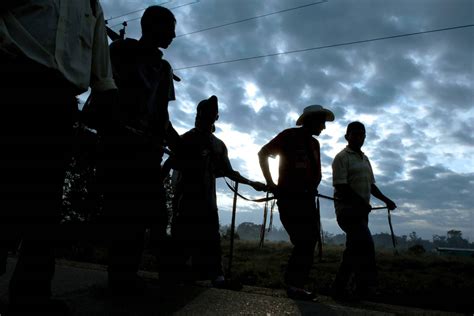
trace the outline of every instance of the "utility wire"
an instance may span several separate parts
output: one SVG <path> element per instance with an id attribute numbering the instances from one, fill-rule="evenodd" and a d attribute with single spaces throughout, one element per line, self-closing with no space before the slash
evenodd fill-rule
<path id="1" fill-rule="evenodd" d="M 235 21 L 220 25 L 210 27 L 175 36 L 177 37 L 176 38 L 198 33 L 208 31 L 210 30 L 228 26 L 245 22 L 277 14 L 295 10 L 324 3 L 328 2 L 328 0 L 323 0 L 325 1 L 320 1 L 307 4 L 295 7 L 282 10 L 264 14 L 244 19 Z"/>
<path id="2" fill-rule="evenodd" d="M 148 8 L 146 7 L 144 8 L 128 12 L 120 15 L 105 19 L 108 22 L 112 20 L 120 18 L 131 14 L 136 13 L 143 11 L 144 11 Z M 163 2 L 156 5 L 163 5 L 171 2 L 175 0 L 171 0 L 169 1 Z"/>
<path id="3" fill-rule="evenodd" d="M 138 18 L 134 18 L 127 20 L 126 20 L 121 23 L 110 26 L 110 28 L 113 28 L 119 26 L 123 26 L 123 24 L 141 19 L 141 17 L 136 17 Z M 170 8 L 168 9 L 171 10 L 183 7 L 190 5 L 195 4 L 200 2 L 200 0 L 197 0 L 195 1 L 180 5 Z M 146 8 L 142 10 L 137 10 L 136 12 L 142 11 L 146 9 Z M 166 2 L 164 3 L 167 3 L 172 2 L 170 1 Z M 124 14 L 124 16 L 126 15 L 128 14 Z"/>
<path id="4" fill-rule="evenodd" d="M 397 38 L 406 37 L 424 34 L 431 33 L 446 31 L 465 28 L 472 27 L 474 26 L 474 24 L 468 24 L 464 25 L 451 27 L 418 32 L 395 35 L 375 38 L 364 40 L 354 41 L 328 45 L 309 48 L 275 53 L 265 55 L 261 55 L 241 58 L 236 59 L 210 63 L 187 66 L 179 68 L 174 68 L 175 71 L 217 65 L 237 62 L 264 58 L 297 53 L 318 50 L 335 47 L 339 47 L 363 43 L 379 41 Z"/>

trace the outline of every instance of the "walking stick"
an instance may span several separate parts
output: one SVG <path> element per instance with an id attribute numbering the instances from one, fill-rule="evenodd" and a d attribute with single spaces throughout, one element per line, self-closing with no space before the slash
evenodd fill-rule
<path id="1" fill-rule="evenodd" d="M 232 215 L 231 225 L 230 240 L 230 250 L 228 266 L 227 273 L 228 278 L 231 278 L 231 273 L 233 256 L 234 240 L 235 226 L 236 210 L 238 191 L 238 183 L 236 180 L 234 190 L 233 206 Z"/>
<path id="2" fill-rule="evenodd" d="M 372 207 L 372 211 L 373 210 L 387 209 L 388 213 L 388 221 L 391 234 L 392 244 L 394 248 L 394 254 L 397 255 L 399 254 L 396 245 L 397 244 L 396 240 L 391 219 L 391 210 L 386 206 L 381 206 L 379 207 Z"/>
<path id="3" fill-rule="evenodd" d="M 319 197 L 317 197 L 316 204 L 317 211 L 318 215 L 319 234 L 318 239 L 318 256 L 319 262 L 322 262 L 323 254 L 323 232 L 321 224 L 320 206 L 320 202 Z"/>
<path id="4" fill-rule="evenodd" d="M 393 229 L 391 218 L 391 213 L 390 209 L 387 208 L 388 212 L 388 221 L 391 233 L 392 242 L 394 249 L 395 256 L 396 255 L 398 255 L 398 251 L 396 247 L 396 240 L 395 235 Z"/>
<path id="5" fill-rule="evenodd" d="M 264 244 L 266 228 L 266 224 L 268 211 L 268 201 L 265 201 L 263 216 L 263 222 L 260 231 L 260 237 L 259 248 L 262 248 Z M 267 197 L 268 199 L 269 194 L 267 191 Z"/>

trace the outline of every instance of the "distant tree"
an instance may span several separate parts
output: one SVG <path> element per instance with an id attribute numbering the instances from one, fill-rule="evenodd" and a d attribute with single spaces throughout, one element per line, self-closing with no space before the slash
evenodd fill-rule
<path id="1" fill-rule="evenodd" d="M 463 248 L 468 248 L 469 244 L 468 240 L 464 239 L 462 236 L 462 231 L 452 229 L 447 232 L 447 236 L 446 239 L 448 247 Z"/>
<path id="2" fill-rule="evenodd" d="M 66 173 L 63 191 L 63 198 L 61 211 L 62 215 L 62 222 L 73 223 L 85 222 L 89 223 L 94 221 L 100 210 L 100 196 L 97 189 L 97 183 L 95 173 L 95 167 L 82 164 L 75 156 L 73 158 Z"/>
<path id="3" fill-rule="evenodd" d="M 260 235 L 261 225 L 259 225 L 249 222 L 242 222 L 237 228 L 237 232 L 242 240 L 255 240 L 259 239 Z"/>
<path id="4" fill-rule="evenodd" d="M 344 234 L 339 234 L 333 235 L 331 234 L 330 236 L 326 235 L 325 238 L 325 242 L 326 244 L 339 245 L 344 245 L 346 240 L 346 235 Z"/>
<path id="5" fill-rule="evenodd" d="M 390 234 L 386 233 L 377 233 L 379 234 L 374 234 L 373 237 L 374 244 L 376 247 L 389 249 L 393 247 L 392 239 Z M 399 239 L 397 236 L 396 239 Z"/>
<path id="6" fill-rule="evenodd" d="M 425 248 L 421 245 L 419 244 L 415 244 L 417 245 L 411 246 L 412 247 L 408 248 L 408 252 L 415 255 L 420 255 L 425 253 L 426 252 Z"/>
<path id="7" fill-rule="evenodd" d="M 230 231 L 230 225 L 220 225 L 219 228 L 220 235 L 223 237 L 226 235 L 227 231 Z"/>
<path id="8" fill-rule="evenodd" d="M 221 228 L 219 230 L 221 234 L 223 240 L 230 240 L 231 234 L 231 229 L 230 225 L 224 225 L 226 226 L 221 226 Z M 240 238 L 239 233 L 235 232 L 234 233 L 234 240 L 240 240 Z"/>
<path id="9" fill-rule="evenodd" d="M 63 197 L 61 213 L 62 217 L 62 222 L 74 223 L 81 222 L 89 222 L 93 221 L 100 211 L 102 198 L 98 188 L 96 173 L 97 149 L 97 136 L 93 133 L 77 123 L 75 129 L 76 137 L 74 138 L 75 142 L 73 146 L 72 158 L 66 172 L 63 190 Z"/>
<path id="10" fill-rule="evenodd" d="M 420 243 L 421 239 L 420 236 L 419 238 L 417 234 L 414 230 L 413 232 L 409 234 L 409 242 L 414 245 Z"/>
<path id="11" fill-rule="evenodd" d="M 442 236 L 438 235 L 434 234 L 436 235 L 433 235 L 433 246 L 436 247 L 447 247 L 447 238 L 446 236 Z"/>
<path id="12" fill-rule="evenodd" d="M 286 231 L 283 227 L 278 228 L 274 227 L 272 227 L 270 231 L 266 233 L 266 239 L 273 241 L 289 241 L 289 237 Z"/>
<path id="13" fill-rule="evenodd" d="M 175 188 L 173 184 L 172 176 L 167 176 L 164 181 L 165 197 L 165 202 L 168 215 L 168 231 L 171 227 L 171 224 L 173 219 L 175 202 Z"/>

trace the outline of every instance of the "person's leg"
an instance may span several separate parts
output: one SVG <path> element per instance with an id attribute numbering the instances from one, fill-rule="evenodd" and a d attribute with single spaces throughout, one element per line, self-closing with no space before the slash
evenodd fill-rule
<path id="1" fill-rule="evenodd" d="M 199 234 L 200 227 L 193 219 L 188 216 L 187 204 L 185 202 L 182 196 L 178 199 L 181 201 L 180 208 L 173 216 L 171 231 L 171 240 L 169 246 L 169 250 L 166 259 L 166 264 L 163 264 L 161 268 L 164 273 L 160 278 L 163 282 L 172 284 L 182 282 L 188 282 L 194 280 L 191 270 L 186 263 L 191 258 L 194 251 L 199 245 L 196 234 Z"/>
<path id="2" fill-rule="evenodd" d="M 319 231 L 319 224 L 317 212 L 314 201 L 307 199 L 302 199 L 298 200 L 278 200 L 281 221 L 287 232 L 294 247 L 290 256 L 285 276 L 285 280 L 288 286 L 302 289 L 307 281 L 314 259 L 314 252 L 318 237 Z"/>
<path id="3" fill-rule="evenodd" d="M 202 263 L 203 265 L 202 270 L 204 270 L 210 280 L 214 281 L 218 278 L 222 279 L 224 277 L 224 273 L 222 265 L 222 256 L 221 241 L 219 229 L 219 221 L 217 211 L 216 209 L 214 213 L 208 217 L 207 222 L 206 228 L 207 232 L 205 235 L 206 237 L 202 246 L 203 253 L 202 254 L 202 258 L 204 259 Z"/>
<path id="4" fill-rule="evenodd" d="M 346 296 L 349 294 L 347 288 L 349 284 L 351 277 L 354 277 L 354 267 L 357 256 L 356 240 L 355 236 L 356 236 L 354 225 L 355 225 L 351 218 L 347 216 L 341 212 L 341 214 L 337 216 L 337 221 L 340 227 L 346 234 L 346 243 L 345 248 L 343 252 L 342 258 L 333 286 L 334 295 L 342 297 L 342 296 Z"/>
<path id="5" fill-rule="evenodd" d="M 2 213 L 10 214 L 10 230 L 20 234 L 22 241 L 19 258 L 10 283 L 10 302 L 43 301 L 49 299 L 51 292 L 50 285 L 54 270 L 54 246 L 58 239 L 57 230 L 59 222 L 65 171 L 69 159 L 73 120 L 77 110 L 77 102 L 73 94 L 56 75 L 41 67 L 17 65 L 22 70 L 14 74 L 22 78 L 10 78 L 2 95 L 1 107 L 3 112 L 1 116 L 1 146 L 4 151 L 2 155 L 1 168 Z"/>
<path id="6" fill-rule="evenodd" d="M 356 210 L 348 209 L 341 213 L 338 217 L 338 223 L 341 228 L 346 234 L 346 247 L 343 253 L 342 261 L 334 283 L 334 289 L 337 294 L 344 295 L 365 292 L 369 286 L 375 285 L 376 279 L 375 256 L 374 246 L 371 234 L 367 224 L 367 216 L 358 216 Z M 348 284 L 351 279 L 354 283 L 351 289 L 347 289 Z"/>
<path id="7" fill-rule="evenodd" d="M 371 290 L 374 290 L 377 284 L 377 273 L 375 257 L 375 249 L 373 239 L 370 231 L 368 227 L 368 220 L 362 220 L 358 229 L 357 242 L 357 250 L 359 254 L 356 277 L 356 288 L 358 295 L 363 296 L 361 297 L 368 295 Z"/>

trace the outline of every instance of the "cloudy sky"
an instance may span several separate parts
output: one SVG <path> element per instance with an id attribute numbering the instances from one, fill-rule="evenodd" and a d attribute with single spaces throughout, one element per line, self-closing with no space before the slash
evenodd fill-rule
<path id="1" fill-rule="evenodd" d="M 345 147 L 344 132 L 349 121 L 360 120 L 367 126 L 367 139 L 363 150 L 371 160 L 379 188 L 400 206 L 392 215 L 396 235 L 403 235 L 415 231 L 423 238 L 431 239 L 433 234 L 445 235 L 449 229 L 462 230 L 464 236 L 474 241 L 474 65 L 474 26 L 404 37 L 317 49 L 312 48 L 474 24 L 474 2 L 470 0 L 331 0 L 321 3 L 309 0 L 174 0 L 163 5 L 172 9 L 177 19 L 177 37 L 164 54 L 183 81 L 176 84 L 177 100 L 170 104 L 171 121 L 181 134 L 193 127 L 196 103 L 214 94 L 220 99 L 220 114 L 216 135 L 226 143 L 233 167 L 251 179 L 264 181 L 258 165 L 257 151 L 283 129 L 292 127 L 304 107 L 311 104 L 322 104 L 336 113 L 336 121 L 328 124 L 320 137 L 323 171 L 323 180 L 318 190 L 325 195 L 332 195 L 331 163 L 334 156 Z M 101 0 L 106 19 L 165 1 L 139 0 Z M 238 200 L 237 222 L 249 221 L 262 223 L 263 205 Z M 228 225 L 231 215 L 231 194 L 219 180 L 218 200 L 221 222 Z M 322 228 L 332 233 L 340 233 L 331 203 L 322 202 Z M 371 214 L 371 232 L 389 232 L 385 211 L 377 211 Z M 289 51 L 300 52 L 200 67 L 196 66 Z M 127 37 L 140 38 L 139 20 L 129 21 Z M 141 11 L 109 22 L 111 26 L 141 16 Z M 263 195 L 246 188 L 244 193 L 252 197 Z M 196 33 L 196 31 L 225 24 L 230 25 Z M 276 14 L 272 13 L 301 6 L 305 7 Z M 372 205 L 382 204 L 374 199 Z"/>

